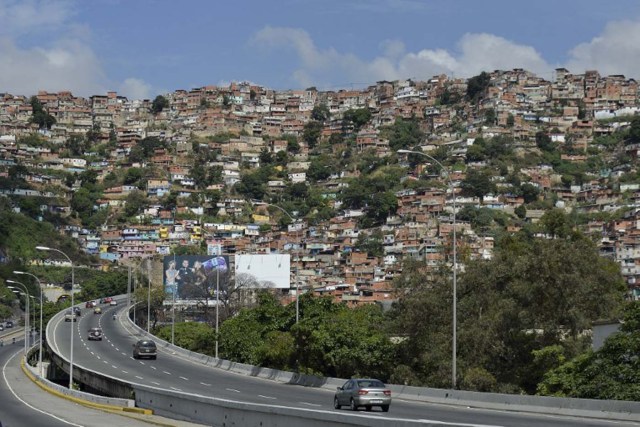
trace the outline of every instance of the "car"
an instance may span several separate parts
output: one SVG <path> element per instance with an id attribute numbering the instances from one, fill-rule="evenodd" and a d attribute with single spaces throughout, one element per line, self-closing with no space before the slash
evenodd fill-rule
<path id="1" fill-rule="evenodd" d="M 109 304 L 111 305 L 109 306 L 117 306 L 117 301 L 115 300 L 111 300 Z"/>
<path id="2" fill-rule="evenodd" d="M 5 327 L 6 328 L 13 328 L 14 326 L 14 325 L 13 321 L 9 321 L 11 320 L 7 321 L 6 320 Z"/>
<path id="3" fill-rule="evenodd" d="M 0 331 L 3 331 L 4 330 L 4 326 L 1 324 L 0 325 Z"/>
<path id="4" fill-rule="evenodd" d="M 71 321 L 75 322 L 77 321 L 77 317 L 73 312 L 72 310 L 68 310 L 65 314 L 65 322 L 69 322 Z"/>
<path id="5" fill-rule="evenodd" d="M 110 304 L 113 299 L 112 297 L 106 297 L 103 299 L 103 303 L 108 304 Z"/>
<path id="6" fill-rule="evenodd" d="M 101 341 L 102 339 L 103 334 L 102 333 L 102 329 L 98 327 L 93 327 L 88 330 L 88 340 L 97 340 Z"/>
<path id="7" fill-rule="evenodd" d="M 101 307 L 95 307 L 94 310 L 94 314 L 101 314 L 102 312 L 102 311 Z"/>
<path id="8" fill-rule="evenodd" d="M 93 301 L 87 301 L 85 304 L 85 308 L 93 308 Z"/>
<path id="9" fill-rule="evenodd" d="M 133 345 L 133 358 L 137 359 L 145 357 L 156 360 L 157 356 L 157 348 L 155 342 L 147 339 L 139 340 Z"/>
<path id="10" fill-rule="evenodd" d="M 73 311 L 76 316 L 81 316 L 81 310 L 80 308 L 76 306 L 77 307 L 73 307 Z"/>
<path id="11" fill-rule="evenodd" d="M 334 398 L 334 408 L 339 409 L 343 406 L 349 406 L 351 410 L 355 411 L 360 407 L 365 407 L 367 411 L 371 410 L 373 406 L 379 406 L 383 412 L 388 412 L 391 402 L 391 392 L 382 381 L 376 379 L 366 378 L 360 379 L 350 379 L 342 386 L 337 388 Z"/>

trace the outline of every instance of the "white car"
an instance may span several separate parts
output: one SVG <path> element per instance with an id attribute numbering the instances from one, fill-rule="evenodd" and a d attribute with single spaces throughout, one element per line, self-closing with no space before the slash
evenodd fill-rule
<path id="1" fill-rule="evenodd" d="M 115 300 L 111 300 L 110 302 L 110 306 L 117 306 L 117 301 Z"/>

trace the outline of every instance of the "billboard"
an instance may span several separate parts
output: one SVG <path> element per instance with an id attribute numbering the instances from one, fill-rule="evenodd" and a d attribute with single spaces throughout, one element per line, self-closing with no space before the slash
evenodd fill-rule
<path id="1" fill-rule="evenodd" d="M 243 286 L 249 288 L 290 288 L 290 254 L 237 254 L 235 257 L 236 286 Z"/>
<path id="2" fill-rule="evenodd" d="M 197 301 L 205 299 L 215 299 L 216 285 L 222 291 L 226 290 L 229 282 L 229 256 L 191 255 L 182 256 L 165 256 L 163 262 L 163 281 L 165 292 L 165 299 L 172 301 Z"/>

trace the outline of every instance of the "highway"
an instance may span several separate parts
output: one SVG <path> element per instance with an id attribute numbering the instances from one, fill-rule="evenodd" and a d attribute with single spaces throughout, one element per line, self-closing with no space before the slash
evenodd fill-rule
<path id="1" fill-rule="evenodd" d="M 18 370 L 18 377 L 15 370 L 11 370 L 8 366 L 10 362 L 17 361 L 23 354 L 24 339 L 16 340 L 15 344 L 7 344 L 6 342 L 11 340 L 4 339 L 5 343 L 0 349 L 0 365 L 2 368 L 2 377 L 0 381 L 0 422 L 2 427 L 21 426 L 45 427 L 50 426 L 54 427 L 74 425 L 56 417 L 26 401 L 21 397 L 16 389 L 19 382 L 30 381 Z"/>
<path id="2" fill-rule="evenodd" d="M 301 408 L 342 414 L 346 417 L 355 416 L 348 409 L 334 410 L 333 405 L 333 392 L 322 389 L 284 384 L 258 378 L 237 374 L 196 363 L 160 349 L 157 360 L 137 360 L 132 358 L 132 344 L 138 340 L 125 317 L 124 303 L 116 307 L 102 305 L 103 314 L 93 314 L 93 309 L 82 308 L 82 315 L 77 322 L 66 322 L 60 317 L 54 318 L 49 330 L 54 332 L 49 344 L 66 358 L 69 359 L 69 340 L 71 323 L 74 329 L 74 364 L 125 381 L 163 389 L 231 400 L 283 407 Z M 604 426 L 639 425 L 632 423 L 502 411 L 434 404 L 395 399 L 388 414 L 376 408 L 371 412 L 359 411 L 358 416 L 385 418 L 391 424 L 398 420 L 420 420 L 447 423 L 461 423 L 473 426 L 512 426 L 525 427 L 542 426 Z M 87 341 L 87 329 L 97 326 L 103 328 L 104 336 L 103 341 Z M 119 314 L 115 320 L 111 317 L 115 313 Z"/>

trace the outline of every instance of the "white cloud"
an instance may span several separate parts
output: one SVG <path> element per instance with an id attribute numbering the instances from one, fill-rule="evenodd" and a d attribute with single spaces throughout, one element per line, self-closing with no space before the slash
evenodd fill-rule
<path id="1" fill-rule="evenodd" d="M 68 0 L 0 0 L 0 34 L 15 36 L 30 32 L 47 30 L 53 28 L 57 28 L 63 25 L 73 13 L 73 2 Z"/>
<path id="2" fill-rule="evenodd" d="M 39 90 L 55 91 L 70 90 L 76 94 L 85 95 L 105 92 L 105 76 L 100 64 L 92 50 L 86 45 L 78 41 L 70 40 L 60 40 L 48 48 L 42 48 L 20 49 L 11 39 L 4 37 L 0 41 L 0 91 L 23 95 L 35 94 Z"/>
<path id="3" fill-rule="evenodd" d="M 640 22 L 627 21 L 609 22 L 601 34 L 590 41 L 578 45 L 569 52 L 570 57 L 565 66 L 570 71 L 578 73 L 593 69 L 598 70 L 602 75 L 617 74 L 623 74 L 629 77 L 638 77 L 640 69 L 640 32 Z"/>
<path id="4" fill-rule="evenodd" d="M 151 86 L 143 80 L 135 78 L 128 78 L 119 86 L 118 93 L 123 95 L 130 99 L 151 99 Z"/>
<path id="5" fill-rule="evenodd" d="M 110 81 L 106 75 L 100 61 L 91 46 L 91 32 L 89 28 L 72 21 L 77 0 L 0 0 L 0 92 L 7 92 L 18 95 L 32 95 L 41 90 L 56 92 L 63 90 L 71 90 L 75 95 L 86 96 L 103 93 L 114 87 L 130 98 L 144 98 L 149 96 L 152 87 L 140 79 L 128 79 L 121 83 Z M 47 42 L 32 46 L 25 45 L 24 41 L 35 38 Z"/>
<path id="6" fill-rule="evenodd" d="M 344 81 L 371 83 L 380 80 L 391 80 L 407 78 L 426 79 L 441 73 L 464 77 L 475 75 L 483 71 L 498 69 L 523 68 L 538 73 L 547 73 L 552 69 L 535 49 L 529 46 L 517 44 L 501 37 L 489 34 L 465 34 L 458 43 L 459 53 L 455 54 L 443 49 L 424 49 L 417 52 L 405 52 L 404 44 L 398 40 L 386 41 L 381 44 L 382 55 L 366 61 L 353 54 L 339 52 L 332 48 L 321 50 L 317 48 L 308 33 L 300 29 L 266 27 L 254 35 L 253 42 L 271 47 L 283 47 L 293 48 L 300 61 L 299 68 L 292 72 L 292 77 L 303 87 L 322 81 Z"/>

